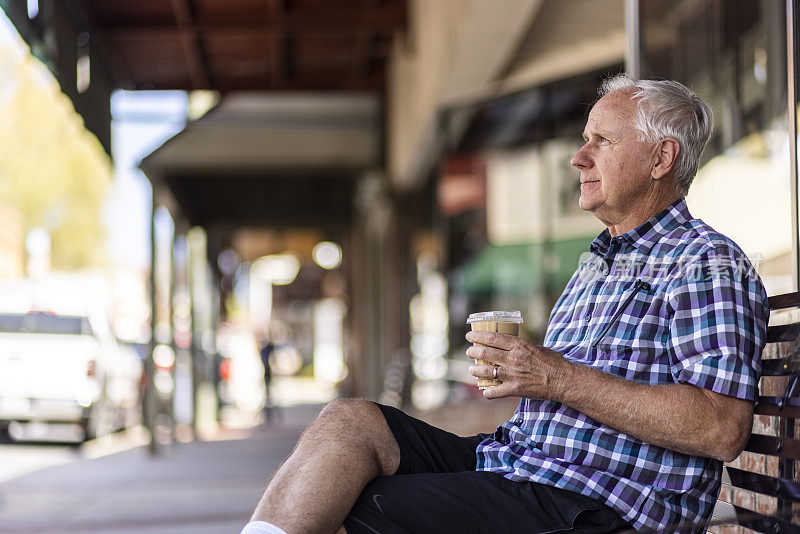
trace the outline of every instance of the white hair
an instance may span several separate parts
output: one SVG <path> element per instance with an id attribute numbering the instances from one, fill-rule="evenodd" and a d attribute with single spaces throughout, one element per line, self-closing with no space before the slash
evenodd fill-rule
<path id="1" fill-rule="evenodd" d="M 641 132 L 643 141 L 657 142 L 666 137 L 672 137 L 678 140 L 680 150 L 674 166 L 676 187 L 679 195 L 685 196 L 698 170 L 699 158 L 709 139 L 713 125 L 713 114 L 709 105 L 692 91 L 679 82 L 666 80 L 641 80 L 635 81 L 624 75 L 618 75 L 604 80 L 599 91 L 600 97 L 619 90 L 631 90 L 633 99 L 637 101 L 639 114 L 634 127 Z"/>

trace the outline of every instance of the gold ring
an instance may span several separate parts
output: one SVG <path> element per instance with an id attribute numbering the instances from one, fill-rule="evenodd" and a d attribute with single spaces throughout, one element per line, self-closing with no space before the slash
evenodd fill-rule
<path id="1" fill-rule="evenodd" d="M 493 379 L 496 380 L 498 379 L 498 370 L 499 366 L 494 366 L 493 369 Z"/>

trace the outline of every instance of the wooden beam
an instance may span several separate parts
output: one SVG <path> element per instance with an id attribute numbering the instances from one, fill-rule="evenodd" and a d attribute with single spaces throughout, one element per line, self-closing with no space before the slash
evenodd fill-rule
<path id="1" fill-rule="evenodd" d="M 171 0 L 172 5 L 182 46 L 187 59 L 193 89 L 210 89 L 212 86 L 210 78 L 208 65 L 203 53 L 200 37 L 194 24 L 192 10 L 188 0 Z"/>
<path id="2" fill-rule="evenodd" d="M 283 0 L 282 10 L 284 21 L 293 29 L 297 29 L 303 26 L 342 26 L 350 29 L 368 27 L 393 31 L 406 25 L 406 0 L 397 0 L 379 3 L 369 2 L 365 5 L 363 1 L 349 5 L 342 5 L 337 2 L 320 2 L 308 8 L 286 4 L 287 0 Z M 238 13 L 232 12 L 224 17 L 217 17 L 195 21 L 201 24 L 223 22 L 233 23 L 237 22 L 246 23 L 270 22 L 269 14 L 274 8 L 269 6 L 264 16 L 260 20 L 251 13 L 245 12 Z"/>
<path id="3" fill-rule="evenodd" d="M 349 70 L 333 71 L 327 71 L 313 74 L 293 75 L 291 79 L 282 84 L 276 84 L 271 74 L 267 72 L 262 74 L 240 77 L 215 76 L 213 89 L 224 94 L 233 91 L 249 90 L 260 91 L 335 91 L 376 93 L 382 89 L 384 82 L 384 73 L 382 68 L 374 69 L 363 78 L 353 79 L 349 77 Z M 158 79 L 149 78 L 145 80 L 131 80 L 137 89 L 178 90 L 188 90 L 192 88 L 176 83 L 160 83 Z"/>
<path id="4" fill-rule="evenodd" d="M 268 5 L 267 9 L 270 22 L 281 28 L 271 31 L 270 37 L 272 44 L 271 70 L 273 85 L 283 85 L 287 84 L 291 76 L 290 68 L 291 64 L 290 37 L 285 27 L 286 7 L 287 9 L 286 0 L 268 0 Z"/>
<path id="5" fill-rule="evenodd" d="M 270 9 L 259 18 L 251 16 L 220 21 L 194 20 L 192 26 L 199 33 L 222 31 L 271 33 L 280 30 L 292 33 L 296 32 L 320 34 L 352 34 L 356 31 L 372 31 L 382 33 L 390 33 L 403 28 L 406 23 L 405 5 L 398 3 L 391 3 L 357 10 L 337 9 L 322 6 L 313 10 L 284 12 L 282 17 L 277 21 L 270 16 L 274 8 Z M 134 36 L 147 36 L 176 29 L 172 22 L 166 21 L 162 24 L 113 24 L 105 25 L 99 22 L 94 31 L 121 37 Z"/>
<path id="6" fill-rule="evenodd" d="M 267 0 L 267 12 L 269 20 L 274 21 L 282 21 L 287 10 L 286 0 Z"/>
<path id="7" fill-rule="evenodd" d="M 357 36 L 355 44 L 353 48 L 352 60 L 350 72 L 350 76 L 353 80 L 368 75 L 373 45 L 373 37 L 371 33 L 366 31 L 360 31 Z"/>
<path id="8" fill-rule="evenodd" d="M 271 75 L 258 75 L 235 79 L 228 79 L 221 77 L 215 80 L 216 84 L 215 89 L 223 92 L 237 90 L 274 90 L 278 91 L 311 90 L 369 92 L 379 91 L 383 86 L 384 80 L 383 69 L 376 69 L 364 76 L 357 78 L 350 77 L 349 70 L 317 72 L 319 73 L 295 74 L 283 84 L 275 84 Z"/>
<path id="9" fill-rule="evenodd" d="M 328 81 L 328 83 L 311 83 L 302 79 L 293 81 L 284 85 L 274 85 L 268 76 L 256 79 L 248 79 L 243 81 L 229 82 L 224 81 L 216 83 L 213 89 L 223 96 L 229 93 L 240 91 L 296 91 L 300 92 L 307 91 L 314 92 L 323 91 L 327 93 L 335 93 L 340 92 L 344 93 L 381 94 L 383 87 L 383 82 L 369 80 L 356 83 Z M 157 80 L 149 80 L 145 82 L 134 79 L 125 85 L 126 90 L 174 90 L 189 91 L 193 88 L 180 83 L 161 83 Z"/>
<path id="10" fill-rule="evenodd" d="M 300 38 L 311 36 L 351 37 L 358 32 L 365 31 L 383 35 L 391 35 L 392 30 L 380 28 L 376 29 L 368 26 L 353 26 L 343 25 L 339 26 L 313 25 L 299 27 L 289 24 L 259 23 L 245 24 L 237 23 L 235 24 L 213 24 L 209 25 L 197 24 L 193 27 L 194 33 L 209 36 L 216 34 L 239 35 L 246 37 L 264 37 L 281 32 Z M 174 25 L 152 25 L 150 26 L 128 26 L 100 27 L 92 33 L 106 40 L 131 41 L 138 41 L 154 39 L 168 39 L 175 38 L 182 30 Z"/>

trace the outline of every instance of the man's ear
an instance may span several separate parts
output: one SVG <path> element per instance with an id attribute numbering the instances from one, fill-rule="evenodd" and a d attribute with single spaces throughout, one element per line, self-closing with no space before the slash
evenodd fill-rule
<path id="1" fill-rule="evenodd" d="M 651 174 L 652 178 L 657 179 L 661 179 L 672 171 L 680 151 L 680 145 L 677 139 L 670 137 L 659 140 L 654 156 L 654 162 Z"/>

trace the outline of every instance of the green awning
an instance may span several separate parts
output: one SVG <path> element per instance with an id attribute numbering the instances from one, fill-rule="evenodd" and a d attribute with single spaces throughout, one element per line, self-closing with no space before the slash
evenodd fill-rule
<path id="1" fill-rule="evenodd" d="M 500 295 L 531 295 L 544 289 L 546 284 L 551 292 L 559 294 L 577 268 L 581 254 L 589 249 L 590 237 L 579 237 L 545 244 L 488 245 L 473 257 L 455 270 L 454 290 L 473 296 Z M 546 262 L 550 268 L 548 273 L 544 272 Z M 549 262 L 544 258 L 549 255 Z M 551 277 L 546 281 L 545 276 Z"/>
<path id="2" fill-rule="evenodd" d="M 541 284 L 541 245 L 524 244 L 500 246 L 489 245 L 457 269 L 455 275 L 455 287 L 457 291 L 473 295 L 506 294 L 530 294 L 537 290 Z"/>

